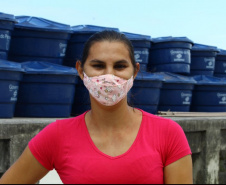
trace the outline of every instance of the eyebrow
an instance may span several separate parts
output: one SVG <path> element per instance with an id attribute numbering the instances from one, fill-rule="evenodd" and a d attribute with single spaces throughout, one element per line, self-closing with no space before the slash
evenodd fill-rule
<path id="1" fill-rule="evenodd" d="M 103 63 L 104 65 L 105 62 L 100 60 L 94 59 L 95 60 L 91 60 L 90 63 Z"/>
<path id="2" fill-rule="evenodd" d="M 116 64 L 128 64 L 130 63 L 126 60 L 119 60 L 121 61 L 117 61 Z"/>
<path id="3" fill-rule="evenodd" d="M 105 64 L 106 62 L 96 59 L 92 60 L 91 59 L 90 63 L 98 63 Z M 117 64 L 122 64 L 122 63 L 126 64 L 130 63 L 126 60 L 120 60 L 114 63 Z"/>

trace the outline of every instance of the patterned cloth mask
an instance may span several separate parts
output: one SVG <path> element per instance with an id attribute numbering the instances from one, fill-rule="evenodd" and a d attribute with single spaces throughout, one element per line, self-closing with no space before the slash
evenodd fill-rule
<path id="1" fill-rule="evenodd" d="M 84 77 L 83 81 L 90 94 L 94 97 L 97 101 L 106 106 L 112 106 L 116 104 L 126 97 L 127 94 L 132 87 L 133 85 L 133 76 L 128 80 L 123 79 L 119 77 L 115 76 L 111 74 L 104 75 L 92 77 L 88 77 L 84 72 Z"/>

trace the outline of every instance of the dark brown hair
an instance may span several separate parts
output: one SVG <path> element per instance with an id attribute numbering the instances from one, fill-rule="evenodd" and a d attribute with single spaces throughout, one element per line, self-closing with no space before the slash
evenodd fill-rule
<path id="1" fill-rule="evenodd" d="M 134 49 L 132 44 L 130 40 L 123 34 L 119 32 L 110 30 L 106 30 L 104 31 L 95 33 L 94 35 L 90 37 L 88 41 L 86 42 L 84 48 L 81 63 L 83 68 L 88 57 L 91 46 L 97 42 L 107 41 L 112 42 L 116 41 L 119 42 L 124 43 L 127 48 L 129 52 L 130 58 L 135 71 L 136 71 L 136 63 L 134 55 Z"/>

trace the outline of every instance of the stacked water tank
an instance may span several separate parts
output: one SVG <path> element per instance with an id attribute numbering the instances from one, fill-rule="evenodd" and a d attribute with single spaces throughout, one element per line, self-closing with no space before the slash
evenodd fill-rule
<path id="1" fill-rule="evenodd" d="M 190 75 L 196 76 L 194 75 L 203 75 L 212 76 L 214 75 L 215 63 L 216 58 L 217 54 L 220 51 L 216 48 L 218 47 L 203 45 L 199 44 L 195 44 L 192 49 L 191 56 L 191 62 L 192 60 L 191 67 L 191 71 Z"/>
<path id="2" fill-rule="evenodd" d="M 196 112 L 226 112 L 226 95 L 225 91 L 226 85 L 226 80 L 222 78 L 218 78 L 214 76 L 216 66 L 216 58 L 220 50 L 216 47 L 207 45 L 199 44 L 195 44 L 192 49 L 192 53 L 191 74 L 197 82 L 194 89 L 193 94 L 193 99 L 192 104 L 191 111 Z"/>
<path id="3" fill-rule="evenodd" d="M 162 75 L 147 73 L 149 72 L 140 72 L 136 77 L 134 83 L 134 84 L 129 95 L 129 101 L 132 106 L 136 107 L 148 112 L 155 114 L 158 112 L 158 108 L 160 97 L 160 92 L 162 87 L 163 79 Z"/>
<path id="4" fill-rule="evenodd" d="M 34 61 L 29 62 L 23 62 L 21 65 L 25 72 L 23 79 L 20 86 L 17 104 L 16 105 L 15 116 L 20 117 L 70 117 L 71 110 L 75 92 L 75 89 L 77 81 L 76 77 L 77 73 L 76 69 L 67 67 L 64 66 L 46 62 Z"/>
<path id="5" fill-rule="evenodd" d="M 14 116 L 25 117 L 68 117 L 71 115 L 78 115 L 90 109 L 90 102 L 88 90 L 86 89 L 75 68 L 76 61 L 81 59 L 84 46 L 87 40 L 95 33 L 105 30 L 113 30 L 119 32 L 118 28 L 103 27 L 90 25 L 84 25 L 72 26 L 59 23 L 42 18 L 26 16 L 19 16 L 15 17 L 9 14 L 0 13 L 0 86 L 2 90 L 0 96 L 0 118 L 10 118 Z M 226 50 L 220 50 L 216 47 L 200 44 L 194 44 L 191 40 L 186 37 L 169 37 L 151 38 L 151 36 L 125 32 L 121 32 L 129 39 L 134 47 L 134 55 L 136 62 L 140 63 L 140 70 L 134 82 L 134 85 L 128 95 L 129 103 L 133 106 L 155 114 L 159 111 L 181 111 L 185 112 L 190 111 L 219 112 L 226 111 Z"/>
<path id="6" fill-rule="evenodd" d="M 223 78 L 219 78 L 211 76 L 199 75 L 198 75 L 193 78 L 197 81 L 197 84 L 194 91 L 191 111 L 198 112 L 226 112 L 226 80 Z"/>
<path id="7" fill-rule="evenodd" d="M 18 95 L 18 91 L 20 87 L 20 81 L 22 80 L 23 70 L 20 64 L 4 60 L 0 59 L 0 106 L 0 118 L 12 118 L 14 115 L 15 107 L 17 100 Z"/>
<path id="8" fill-rule="evenodd" d="M 178 112 L 182 111 L 185 112 L 189 111 L 200 112 L 226 112 L 226 94 L 225 90 L 226 86 L 226 50 L 220 50 L 216 47 L 202 44 L 195 44 L 190 40 L 184 37 L 175 38 L 173 37 L 163 37 L 152 39 L 152 46 L 150 52 L 150 58 L 148 66 L 148 70 L 152 72 L 160 72 L 164 77 L 165 81 L 161 90 L 159 106 L 158 111 L 174 111 Z M 180 76 L 179 74 L 183 74 L 185 76 Z M 215 78 L 220 77 L 222 78 Z"/>
<path id="9" fill-rule="evenodd" d="M 14 26 L 16 22 L 14 15 L 4 13 L 0 13 L 0 118 L 12 118 L 14 115 L 15 107 L 17 100 L 18 93 L 20 81 L 22 80 L 23 70 L 20 64 L 12 62 L 7 60 L 8 58 L 9 47 L 10 47 L 12 31 L 14 30 Z"/>
<path id="10" fill-rule="evenodd" d="M 158 111 L 164 111 L 189 112 L 191 104 L 192 98 L 192 92 L 196 83 L 196 81 L 191 77 L 185 76 L 190 74 L 191 58 L 191 50 L 194 43 L 186 37 L 174 37 L 168 36 L 170 37 L 166 37 L 154 38 L 152 40 L 152 46 L 150 50 L 150 55 L 148 67 L 149 71 L 159 75 L 162 75 L 164 80 L 160 95 L 160 99 L 158 109 Z"/>
<path id="11" fill-rule="evenodd" d="M 226 50 L 219 49 L 219 53 L 217 55 L 216 59 L 215 70 L 214 75 L 218 77 L 225 77 L 226 79 Z"/>
<path id="12" fill-rule="evenodd" d="M 192 92 L 196 83 L 196 82 L 193 78 L 171 73 L 163 72 L 159 72 L 161 73 L 156 73 L 163 76 L 165 81 L 161 90 L 161 92 L 159 106 L 158 110 L 161 111 L 166 111 L 185 112 L 189 112 L 190 110 L 191 103 L 192 99 Z"/>
<path id="13" fill-rule="evenodd" d="M 16 22 L 14 15 L 2 13 L 0 11 L 0 59 L 4 59 L 7 60 L 8 58 L 8 53 L 10 45 L 11 40 L 11 36 L 13 29 L 14 31 L 14 26 Z"/>
<path id="14" fill-rule="evenodd" d="M 17 16 L 15 20 L 19 23 L 15 24 L 15 28 L 12 34 L 12 37 L 9 55 L 9 59 L 20 65 L 24 73 L 22 78 L 11 77 L 15 81 L 21 80 L 20 88 L 12 83 L 10 83 L 10 87 L 14 88 L 15 91 L 12 97 L 17 100 L 14 116 L 21 117 L 70 117 L 77 81 L 77 71 L 73 68 L 62 66 L 66 52 L 67 44 L 72 32 L 71 27 L 67 25 L 36 17 L 24 16 Z M 12 71 L 16 71 L 14 67 Z M 0 66 L 5 70 L 7 69 Z M 18 93 L 18 99 L 17 96 L 17 91 Z"/>
<path id="15" fill-rule="evenodd" d="M 181 74 L 189 74 L 190 72 L 191 56 L 191 51 L 193 44 L 193 42 L 189 39 L 185 37 L 159 37 L 161 38 L 156 38 L 152 39 L 152 46 L 150 52 L 149 71 L 154 72 L 167 72 Z"/>
<path id="16" fill-rule="evenodd" d="M 10 60 L 18 62 L 33 61 L 44 61 L 62 65 L 65 55 L 68 41 L 72 32 L 70 26 L 41 18 L 36 17 L 24 16 L 17 16 L 16 18 L 18 22 L 15 26 L 15 29 L 12 35 L 12 41 L 10 49 L 9 58 Z"/>

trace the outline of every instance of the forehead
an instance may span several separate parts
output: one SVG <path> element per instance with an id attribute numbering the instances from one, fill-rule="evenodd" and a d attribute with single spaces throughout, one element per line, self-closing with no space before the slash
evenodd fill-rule
<path id="1" fill-rule="evenodd" d="M 118 58 L 128 60 L 130 61 L 130 56 L 129 51 L 127 47 L 124 43 L 116 41 L 103 41 L 101 42 L 97 42 L 92 45 L 90 49 L 88 59 L 90 58 L 105 59 L 114 59 L 116 60 Z"/>

